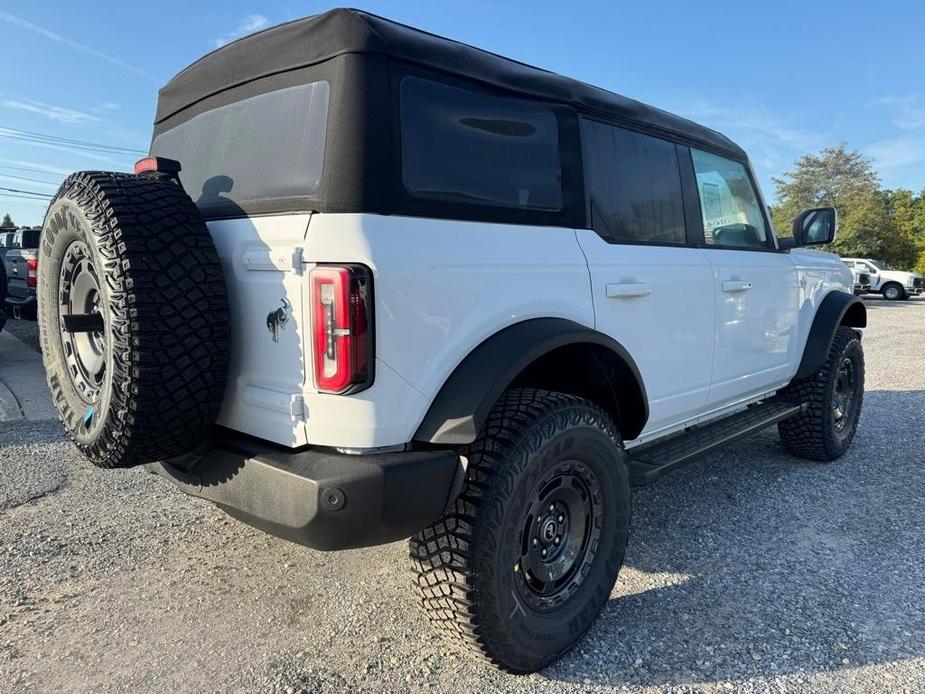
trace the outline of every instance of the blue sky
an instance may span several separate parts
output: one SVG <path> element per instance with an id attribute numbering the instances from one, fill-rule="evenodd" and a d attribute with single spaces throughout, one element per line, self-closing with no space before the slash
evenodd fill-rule
<path id="1" fill-rule="evenodd" d="M 925 188 L 925 53 L 922 36 L 925 2 L 900 2 L 723 2 L 598 1 L 565 3 L 482 0 L 367 3 L 365 9 L 607 88 L 700 121 L 729 135 L 750 153 L 767 198 L 774 199 L 771 178 L 789 170 L 798 156 L 842 141 L 871 157 L 885 187 Z M 217 3 L 164 0 L 156 2 L 43 2 L 39 0 L 0 1 L 0 126 L 129 149 L 147 149 L 158 88 L 179 70 L 203 54 L 244 33 L 333 7 L 328 3 L 228 1 Z M 128 169 L 137 156 L 131 153 L 80 151 L 0 136 L 0 187 L 53 193 L 65 173 L 81 169 Z M 45 206 L 43 202 L 0 196 L 0 214 L 8 210 L 19 224 L 40 224 Z"/>

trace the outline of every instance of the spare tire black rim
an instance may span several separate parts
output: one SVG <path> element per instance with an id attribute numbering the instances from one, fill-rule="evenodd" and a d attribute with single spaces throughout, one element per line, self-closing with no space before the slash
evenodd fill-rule
<path id="1" fill-rule="evenodd" d="M 597 542 L 600 535 L 603 506 L 597 480 L 592 470 L 578 461 L 567 461 L 557 466 L 547 473 L 532 493 L 522 532 L 519 560 L 515 564 L 515 572 L 520 578 L 515 583 L 519 586 L 522 597 L 535 609 L 541 611 L 553 609 L 571 596 L 586 576 L 597 550 Z"/>
<path id="2" fill-rule="evenodd" d="M 59 286 L 59 315 L 63 353 L 70 378 L 78 394 L 89 404 L 95 403 L 101 390 L 106 369 L 105 349 L 106 345 L 104 326 L 101 308 L 101 292 L 89 250 L 85 243 L 76 241 L 67 248 L 62 261 Z"/>

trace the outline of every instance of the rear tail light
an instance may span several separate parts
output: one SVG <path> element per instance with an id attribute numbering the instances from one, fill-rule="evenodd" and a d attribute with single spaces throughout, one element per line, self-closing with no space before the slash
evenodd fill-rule
<path id="1" fill-rule="evenodd" d="M 37 287 L 37 271 L 38 263 L 37 259 L 27 259 L 26 263 L 27 269 L 27 286 L 33 288 Z"/>
<path id="2" fill-rule="evenodd" d="M 372 288 L 370 271 L 362 265 L 318 265 L 310 273 L 314 374 L 315 384 L 319 391 L 343 394 L 360 390 L 372 384 L 373 374 Z"/>
<path id="3" fill-rule="evenodd" d="M 165 174 L 171 176 L 177 176 L 181 170 L 181 166 L 178 161 L 162 157 L 155 157 L 151 156 L 140 159 L 134 165 L 133 170 L 136 175 L 147 173 L 152 173 Z"/>

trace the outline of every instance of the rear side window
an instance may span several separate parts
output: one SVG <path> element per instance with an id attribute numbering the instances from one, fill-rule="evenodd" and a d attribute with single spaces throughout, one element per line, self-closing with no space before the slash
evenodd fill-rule
<path id="1" fill-rule="evenodd" d="M 768 238 L 764 219 L 757 195 L 745 167 L 742 163 L 695 149 L 691 149 L 704 226 L 704 239 L 707 244 L 743 248 L 766 248 Z"/>
<path id="2" fill-rule="evenodd" d="M 625 242 L 686 243 L 682 191 L 676 146 L 671 142 L 598 122 L 584 120 L 582 124 L 583 154 L 587 173 L 586 185 L 590 199 L 592 228 L 611 240 Z"/>
<path id="3" fill-rule="evenodd" d="M 329 82 L 321 81 L 265 93 L 205 112 L 159 135 L 152 144 L 152 154 L 178 160 L 182 167 L 180 178 L 186 191 L 201 208 L 253 201 L 312 195 L 319 186 L 323 167 L 329 96 Z"/>
<path id="4" fill-rule="evenodd" d="M 400 90 L 402 178 L 405 189 L 412 197 L 428 199 L 544 211 L 557 211 L 563 207 L 562 169 L 560 154 L 558 118 L 551 108 L 518 100 L 448 85 L 409 75 L 401 80 Z"/>

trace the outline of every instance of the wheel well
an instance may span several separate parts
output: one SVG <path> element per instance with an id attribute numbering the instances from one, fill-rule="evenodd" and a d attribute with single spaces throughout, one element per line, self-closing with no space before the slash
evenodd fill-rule
<path id="1" fill-rule="evenodd" d="M 644 426 L 647 418 L 647 403 L 632 369 L 618 354 L 602 345 L 590 343 L 573 343 L 555 349 L 534 360 L 514 378 L 511 387 L 532 387 L 572 394 L 589 400 L 600 406 L 612 417 L 624 440 L 636 439 Z"/>
<path id="2" fill-rule="evenodd" d="M 861 302 L 850 304 L 842 318 L 840 324 L 848 327 L 863 328 L 867 327 L 867 315 L 866 308 Z"/>

